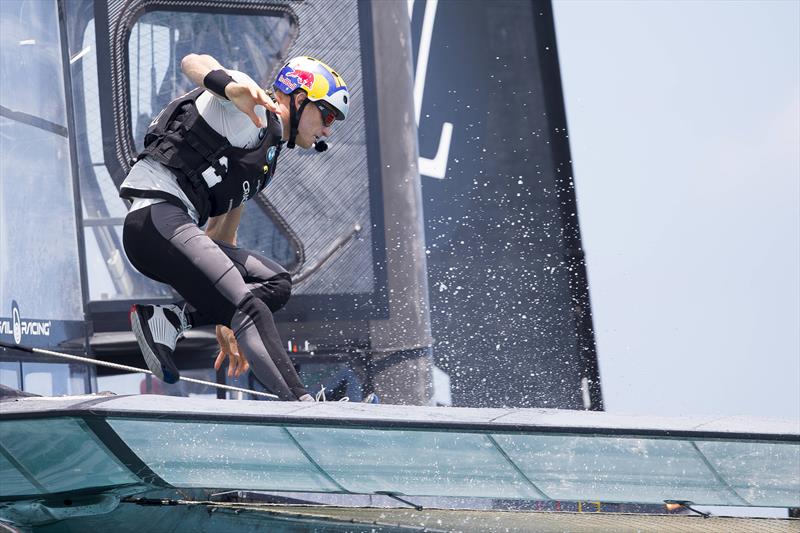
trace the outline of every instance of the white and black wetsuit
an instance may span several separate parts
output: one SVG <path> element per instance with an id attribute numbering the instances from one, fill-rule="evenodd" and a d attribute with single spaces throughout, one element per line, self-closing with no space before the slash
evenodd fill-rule
<path id="1" fill-rule="evenodd" d="M 183 111 L 171 104 L 173 117 L 161 115 L 153 123 L 161 121 L 160 131 L 149 130 L 147 147 L 122 184 L 121 195 L 134 201 L 124 223 L 123 242 L 126 254 L 135 268 L 148 277 L 172 286 L 192 307 L 187 314 L 192 326 L 222 324 L 231 327 L 241 348 L 246 355 L 255 376 L 269 390 L 284 400 L 295 400 L 307 393 L 280 339 L 272 314 L 288 302 L 291 290 L 291 277 L 280 265 L 265 257 L 208 237 L 200 227 L 209 216 L 216 216 L 238 206 L 262 189 L 272 176 L 280 146 L 280 121 L 259 105 L 255 110 L 269 127 L 260 130 L 230 102 L 198 89 L 184 96 Z M 228 71 L 236 81 L 249 81 L 245 74 L 234 71 Z M 211 153 L 222 146 L 210 146 L 212 140 L 228 148 Z M 198 122 L 197 129 L 185 125 Z"/>

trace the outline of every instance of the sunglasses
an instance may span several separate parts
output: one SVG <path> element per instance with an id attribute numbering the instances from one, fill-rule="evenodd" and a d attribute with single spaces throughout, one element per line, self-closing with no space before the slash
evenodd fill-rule
<path id="1" fill-rule="evenodd" d="M 330 127 L 336 119 L 336 113 L 329 108 L 323 104 L 318 102 L 314 102 L 314 103 L 321 113 L 323 123 L 325 127 Z"/>

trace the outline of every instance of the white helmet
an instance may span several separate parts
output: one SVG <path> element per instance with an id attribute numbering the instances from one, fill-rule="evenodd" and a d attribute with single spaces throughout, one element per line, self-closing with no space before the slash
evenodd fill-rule
<path id="1" fill-rule="evenodd" d="M 344 81 L 339 74 L 326 64 L 316 59 L 305 56 L 299 56 L 289 60 L 280 71 L 274 83 L 274 87 L 278 90 L 289 95 L 302 88 L 311 102 L 322 101 L 326 103 L 335 111 L 337 120 L 345 120 L 349 110 L 349 91 Z"/>

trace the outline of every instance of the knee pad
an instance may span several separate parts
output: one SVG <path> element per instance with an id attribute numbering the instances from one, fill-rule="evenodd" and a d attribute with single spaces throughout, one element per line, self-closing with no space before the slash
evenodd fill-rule
<path id="1" fill-rule="evenodd" d="M 285 275 L 280 275 L 273 280 L 272 282 L 274 290 L 273 303 L 267 302 L 268 305 L 273 312 L 285 306 L 291 296 L 292 284 L 291 277 L 287 274 Z"/>
<path id="2" fill-rule="evenodd" d="M 265 303 L 273 313 L 282 308 L 288 301 L 291 295 L 292 283 L 289 274 L 280 274 L 263 283 L 258 287 L 251 290 L 251 293 L 258 299 Z"/>

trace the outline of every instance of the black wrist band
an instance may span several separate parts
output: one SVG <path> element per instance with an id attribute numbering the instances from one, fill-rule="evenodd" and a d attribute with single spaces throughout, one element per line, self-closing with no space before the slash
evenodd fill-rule
<path id="1" fill-rule="evenodd" d="M 234 81 L 232 77 L 225 71 L 221 69 L 217 69 L 210 72 L 204 77 L 203 84 L 205 88 L 226 99 L 228 99 L 225 93 L 226 86 Z"/>

